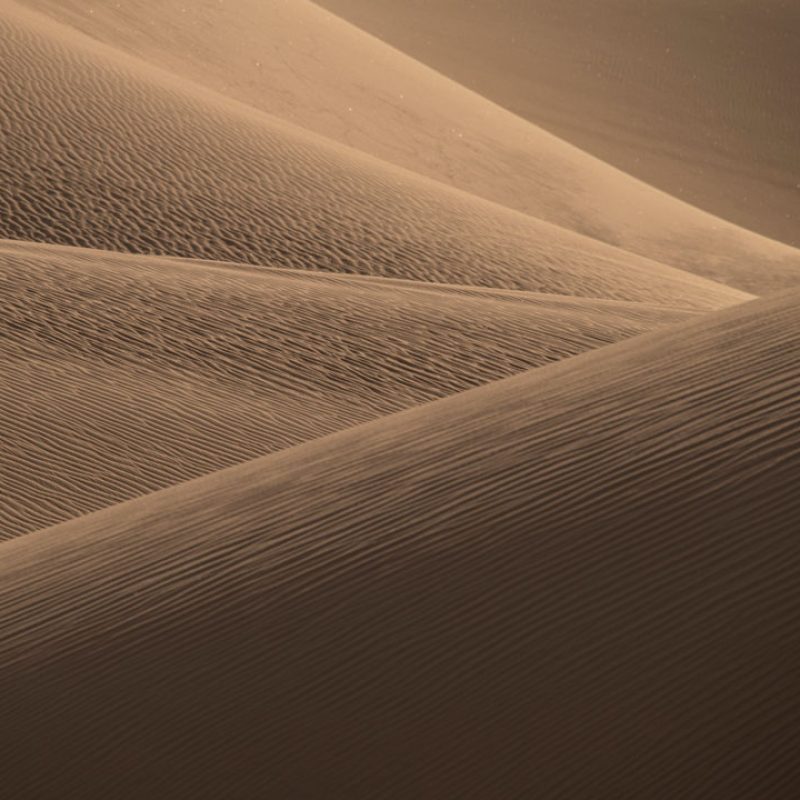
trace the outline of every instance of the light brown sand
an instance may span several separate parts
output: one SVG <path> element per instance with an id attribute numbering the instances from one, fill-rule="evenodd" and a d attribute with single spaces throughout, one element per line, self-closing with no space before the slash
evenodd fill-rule
<path id="1" fill-rule="evenodd" d="M 364 421 L 688 318 L 688 313 L 642 305 L 476 290 L 471 293 L 439 286 L 302 272 L 260 270 L 149 257 L 136 257 L 25 243 L 0 242 L 0 417 L 6 424 L 0 450 L 0 539 L 20 534 Z"/>
<path id="2" fill-rule="evenodd" d="M 6 711 L 2 752 L 14 766 L 12 790 L 31 797 L 352 797 L 789 798 L 800 778 L 794 749 L 799 602 L 796 586 L 800 407 L 800 319 L 797 296 L 755 302 L 664 332 L 650 334 L 384 419 L 0 545 L 0 686 Z M 43 759 L 35 743 L 52 743 Z"/>
<path id="3" fill-rule="evenodd" d="M 464 190 L 646 256 L 758 294 L 800 283 L 800 252 L 722 222 L 630 178 L 422 66 L 304 0 L 228 0 L 224 3 L 144 0 L 101 6 L 68 0 L 25 0 L 26 5 L 43 10 L 99 39 L 239 100 L 373 155 Z M 149 90 L 109 82 L 102 91 L 124 135 L 166 112 L 148 100 Z M 251 163 L 285 161 L 273 147 L 265 157 L 249 147 L 229 164 L 231 154 L 204 154 L 202 161 L 222 175 L 234 169 L 241 182 L 246 159 Z M 209 120 L 190 122 L 183 113 L 181 122 L 164 122 L 170 135 L 196 146 L 209 127 Z M 225 237 L 242 238 L 242 227 L 255 236 L 250 218 L 221 225 L 233 213 L 216 207 L 198 212 L 217 220 Z M 280 209 L 264 207 L 262 198 L 235 198 L 230 201 L 251 206 L 251 212 L 281 217 Z M 249 238 L 215 257 L 242 261 L 254 248 Z M 117 160 L 130 148 L 126 138 L 102 150 L 102 157 Z M 306 159 L 304 175 L 292 178 L 306 188 L 313 163 Z M 74 67 L 55 66 L 62 80 L 75 77 Z M 73 130 L 61 131 L 48 138 L 81 140 Z M 379 207 L 402 223 L 403 212 L 380 203 Z M 77 47 L 75 36 L 63 28 L 56 35 Z M 47 113 L 48 125 L 64 118 L 62 109 Z M 109 117 L 108 108 L 93 108 L 91 119 Z M 137 132 L 138 140 L 152 149 L 151 133 Z M 75 85 L 59 87 L 59 97 L 74 95 Z M 178 167 L 183 159 L 171 152 L 162 157 Z M 271 178 L 265 189 L 279 193 L 283 187 Z M 89 71 L 109 70 L 105 63 L 93 61 Z M 211 136 L 230 138 L 231 131 L 217 129 Z M 195 215 L 180 224 L 198 228 Z M 181 180 L 176 190 L 186 200 L 186 188 Z M 30 46 L 18 56 L 28 61 L 32 54 Z M 38 84 L 27 91 L 34 96 L 44 88 Z M 88 79 L 82 78 L 82 106 Z M 32 72 L 24 63 L 13 71 Z M 116 168 L 128 173 L 132 165 L 127 163 Z M 239 149 L 226 140 L 223 150 Z M 94 246 L 108 246 L 107 242 L 82 242 Z M 344 213 L 338 222 L 353 224 Z M 139 78 L 141 64 L 130 68 Z M 87 152 L 84 157 L 94 163 L 97 157 Z M 108 206 L 107 197 L 93 201 Z M 197 238 L 210 236 L 200 228 Z M 548 238 L 531 229 L 544 242 Z"/>
<path id="4" fill-rule="evenodd" d="M 755 293 L 767 292 L 800 283 L 800 252 L 728 224 L 634 180 L 416 62 L 304 0 L 206 0 L 189 4 L 182 0 L 138 0 L 101 6 L 77 0 L 24 0 L 28 6 L 42 10 L 104 42 L 269 113 L 445 183 L 646 256 Z M 499 17 L 495 3 L 475 3 L 476 10 L 434 1 L 419 9 L 418 3 L 371 7 L 370 13 L 385 16 L 388 25 L 408 14 L 416 32 L 429 21 L 434 46 L 452 25 L 435 16 L 438 8 L 460 31 L 461 20 L 472 20 L 477 29 L 483 16 Z M 706 130 L 687 121 L 680 90 L 661 91 L 661 81 L 651 91 L 663 104 L 664 115 L 677 121 L 666 129 Z M 637 102 L 636 113 L 614 108 L 618 125 L 611 133 L 622 149 L 634 151 L 625 132 L 651 105 Z M 579 97 L 557 84 L 558 99 L 572 109 L 571 117 L 595 128 L 594 116 Z M 466 58 L 483 66 L 498 60 L 492 53 L 476 60 L 465 35 Z M 571 26 L 564 22 L 562 33 L 543 52 L 559 48 Z M 512 14 L 501 15 L 522 34 L 528 12 L 518 24 Z M 722 182 L 721 191 L 737 198 L 743 192 Z M 658 130 L 645 140 L 652 150 L 660 141 Z M 703 153 L 687 154 L 687 162 L 702 158 L 714 144 L 710 142 Z M 504 42 L 491 39 L 489 46 L 505 52 Z M 546 74 L 560 70 L 563 57 Z M 568 48 L 582 48 L 584 37 Z M 240 253 L 223 256 L 243 261 Z M 795 207 L 784 201 L 785 212 Z"/>
<path id="5" fill-rule="evenodd" d="M 315 137 L 261 113 L 208 93 L 93 43 L 70 30 L 11 5 L 0 14 L 2 60 L 9 68 L 0 73 L 0 98 L 12 112 L 7 119 L 9 147 L 0 151 L 0 234 L 12 238 L 309 269 L 320 269 L 648 302 L 710 309 L 745 298 L 737 292 L 451 189 Z"/>
<path id="6" fill-rule="evenodd" d="M 303 0 L 92 3 L 6 0 L 0 6 L 0 354 L 0 794 L 18 800 L 494 798 L 786 800 L 799 794 L 797 700 L 800 435 L 800 325 L 797 251 L 717 220 L 557 139 Z M 598 29 L 595 40 L 614 44 L 617 32 Z M 674 107 L 675 90 L 664 84 L 664 108 Z M 663 0 L 637 0 L 636 9 L 653 10 Z"/>
<path id="7" fill-rule="evenodd" d="M 792 100 L 800 84 L 800 4 L 792 0 L 487 0 L 476 2 L 446 0 L 318 0 L 325 6 L 510 110 L 659 188 L 745 227 L 800 247 L 800 104 Z"/>

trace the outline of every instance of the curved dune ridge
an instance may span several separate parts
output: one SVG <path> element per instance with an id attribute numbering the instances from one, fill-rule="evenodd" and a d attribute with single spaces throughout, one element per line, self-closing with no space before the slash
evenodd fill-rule
<path id="1" fill-rule="evenodd" d="M 189 4 L 182 0 L 137 0 L 115 4 L 91 4 L 76 0 L 25 0 L 25 5 L 44 12 L 112 46 L 265 111 L 370 154 L 468 192 L 651 258 L 760 295 L 800 283 L 800 252 L 716 218 L 636 180 L 499 107 L 305 0 L 203 0 Z M 553 42 L 532 8 L 511 14 L 495 14 L 495 4 L 478 3 L 478 10 L 444 8 L 456 27 L 490 10 L 523 37 L 527 29 L 544 40 L 532 81 L 538 86 L 578 71 L 584 82 L 558 88 L 556 107 L 569 106 L 564 114 L 592 129 L 607 129 L 597 99 L 579 54 L 592 51 L 583 39 L 570 43 L 564 31 L 581 29 L 582 21 L 554 24 Z M 689 148 L 680 154 L 684 165 L 703 157 L 711 164 L 722 145 L 691 114 L 698 110 L 682 101 L 692 92 L 668 91 L 659 81 L 632 110 L 610 102 L 614 126 L 609 136 L 623 152 L 635 152 L 649 164 L 661 164 L 658 148 L 661 132 L 703 131 L 709 137 L 700 156 Z M 440 41 L 449 26 L 439 18 L 443 5 L 429 2 L 422 10 L 414 3 L 414 19 L 436 19 L 429 40 Z M 383 14 L 387 27 L 404 23 L 393 21 L 409 12 L 393 3 L 390 10 L 370 7 L 367 17 Z M 779 179 L 769 172 L 769 187 L 785 182 L 796 147 L 787 149 Z M 718 194 L 733 198 L 747 196 L 747 187 L 722 182 Z M 797 189 L 791 184 L 782 194 L 784 211 L 793 208 Z M 600 85 L 617 86 L 614 58 L 600 67 L 613 76 Z M 614 20 L 628 20 L 634 15 L 617 10 L 607 15 L 615 38 Z M 739 174 L 750 162 L 740 153 L 730 158 Z M 674 157 L 657 174 L 680 174 Z M 213 257 L 250 261 L 239 252 L 227 252 Z M 639 135 L 640 115 L 655 132 Z M 513 53 L 513 48 L 492 40 L 494 50 Z M 576 49 L 578 65 L 563 64 Z M 628 38 L 637 41 L 634 22 L 617 25 L 635 30 Z M 767 116 L 768 141 L 776 140 Z M 619 55 L 635 48 L 622 42 Z M 176 137 L 198 138 L 182 129 Z M 475 41 L 474 32 L 465 31 L 464 40 Z M 703 186 L 713 184 L 712 177 L 702 175 Z M 720 111 L 716 118 L 727 120 L 731 114 Z M 106 247 L 108 242 L 79 242 Z M 780 134 L 788 141 L 790 128 Z"/>
<path id="2" fill-rule="evenodd" d="M 648 302 L 691 308 L 715 308 L 746 299 L 744 294 L 473 197 L 347 149 L 145 66 L 11 3 L 0 15 L 2 59 L 7 66 L 0 75 L 0 103 L 12 112 L 3 119 L 8 146 L 0 151 L 0 231 L 5 237 L 109 249 L 406 278 Z"/>
<path id="3" fill-rule="evenodd" d="M 598 0 L 496 0 L 468 3 L 452 0 L 316 0 L 322 5 L 412 56 L 562 138 L 673 195 L 758 232 L 800 247 L 800 160 L 797 155 L 800 104 L 788 101 L 800 83 L 800 6 L 793 0 Z M 30 0 L 60 7 L 65 17 L 76 0 Z"/>
<path id="4" fill-rule="evenodd" d="M 0 419 L 6 420 L 0 452 L 0 539 L 17 535 L 352 425 L 554 361 L 667 324 L 687 319 L 689 313 L 651 306 L 341 276 L 108 253 L 26 243 L 0 242 Z"/>
<path id="5" fill-rule="evenodd" d="M 369 423 L 0 545 L 0 690 L 5 701 L 2 752 L 13 768 L 9 790 L 19 797 L 252 797 L 256 786 L 283 797 L 650 797 L 789 798 L 800 780 L 794 744 L 797 702 L 793 657 L 800 646 L 796 480 L 800 470 L 800 295 L 747 304 Z M 52 743 L 43 759 L 39 742 Z"/>

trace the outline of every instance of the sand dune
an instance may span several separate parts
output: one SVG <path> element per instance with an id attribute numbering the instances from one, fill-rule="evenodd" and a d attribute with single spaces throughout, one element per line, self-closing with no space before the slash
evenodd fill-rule
<path id="1" fill-rule="evenodd" d="M 639 305 L 410 283 L 115 254 L 25 243 L 0 242 L 0 416 L 4 433 L 0 451 L 0 539 L 23 533 L 352 425 L 687 318 L 688 313 Z"/>
<path id="2" fill-rule="evenodd" d="M 800 795 L 797 680 L 799 647 L 800 287 L 800 251 L 688 206 L 683 197 L 778 234 L 794 194 L 791 22 L 800 19 L 782 0 L 674 0 L 497 0 L 492 2 L 324 0 L 324 4 L 408 47 L 419 61 L 306 0 L 126 0 L 4 0 L 0 13 L 0 794 L 16 800 L 251 800 L 517 798 L 788 800 Z M 671 196 L 595 158 L 597 152 L 681 196 Z M 525 95 L 521 117 L 491 102 Z M 585 151 L 536 126 L 559 127 Z M 674 38 L 676 60 L 657 51 Z"/>
<path id="3" fill-rule="evenodd" d="M 800 246 L 800 159 L 798 155 L 799 103 L 786 101 L 800 84 L 800 6 L 792 0 L 535 0 L 500 0 L 466 3 L 444 0 L 317 0 L 323 5 L 516 113 L 655 186 L 743 226 Z"/>
<path id="4" fill-rule="evenodd" d="M 408 278 L 650 302 L 692 308 L 714 308 L 744 299 L 741 293 L 505 209 L 340 147 L 241 105 L 209 93 L 122 56 L 12 3 L 2 14 L 2 105 L 13 111 L 4 121 L 10 146 L 0 151 L 0 231 L 5 237 L 109 249 Z"/>
<path id="5" fill-rule="evenodd" d="M 230 0 L 187 3 L 183 0 L 140 0 L 116 4 L 91 4 L 74 0 L 25 0 L 26 5 L 46 12 L 104 42 L 254 106 L 390 162 L 499 203 L 643 255 L 755 293 L 764 293 L 800 283 L 800 252 L 721 221 L 629 177 L 390 48 L 305 0 Z M 675 156 L 664 162 L 657 149 L 670 131 L 706 131 L 703 125 L 688 126 L 685 94 L 663 91 L 661 81 L 635 110 L 609 105 L 615 127 L 594 122 L 593 106 L 587 109 L 584 94 L 595 98 L 593 81 L 585 79 L 579 97 L 558 82 L 558 74 L 572 75 L 564 64 L 585 46 L 585 35 L 569 43 L 568 32 L 582 28 L 571 18 L 547 46 L 533 48 L 550 66 L 537 61 L 532 80 L 547 89 L 554 73 L 556 100 L 566 117 L 614 138 L 616 147 L 676 175 Z M 478 27 L 487 14 L 524 32 L 535 25 L 525 21 L 537 4 L 513 14 L 498 14 L 496 4 L 478 3 L 456 11 L 451 3 L 391 3 L 389 8 L 369 2 L 369 19 L 382 12 L 387 27 L 399 18 L 414 21 L 415 31 L 429 29 L 434 48 L 450 28 L 460 36 L 465 24 Z M 492 38 L 492 56 L 474 60 L 477 69 L 493 74 L 488 64 L 513 50 Z M 214 257 L 241 260 L 254 246 L 249 240 L 235 252 L 216 253 Z M 793 185 L 780 194 L 783 211 L 791 211 L 797 190 Z M 194 143 L 203 133 L 175 129 L 171 116 L 167 126 L 179 140 L 188 137 Z M 107 84 L 101 90 L 117 97 L 141 90 Z M 718 193 L 734 199 L 744 193 L 721 180 Z M 781 130 L 785 161 L 797 151 L 784 141 L 797 127 Z M 253 226 L 249 218 L 232 220 L 230 211 L 222 218 L 238 229 Z M 711 142 L 702 153 L 679 153 L 690 162 L 702 157 L 709 163 Z M 632 16 L 617 12 L 604 15 L 611 26 Z M 384 202 L 379 206 L 390 218 L 401 213 Z M 481 39 L 467 32 L 461 41 L 480 46 Z M 644 154 L 631 145 L 631 137 L 651 148 Z M 133 109 L 120 123 L 130 127 L 139 109 Z M 740 170 L 750 163 L 735 152 L 732 157 Z M 21 71 L 30 71 L 31 48 L 27 49 Z M 210 161 L 227 174 L 234 166 L 219 164 L 219 155 Z M 791 179 L 792 170 L 785 165 L 779 180 Z M 541 28 L 538 39 L 548 41 L 550 28 Z M 291 179 L 307 187 L 308 174 Z M 450 234 L 463 240 L 466 232 L 459 227 Z M 46 116 L 62 118 L 65 112 L 57 108 Z M 638 127 L 642 118 L 651 126 L 643 134 Z M 57 69 L 74 77 L 74 65 Z M 28 95 L 39 95 L 41 85 L 28 88 Z M 262 164 L 253 149 L 245 158 Z M 268 208 L 264 213 L 280 217 L 280 209 Z M 624 24 L 615 40 L 629 36 Z M 110 242 L 79 242 L 109 248 Z M 400 222 L 419 225 L 417 215 Z M 435 16 L 438 10 L 447 15 L 448 23 Z M 352 174 L 337 181 L 350 185 Z M 485 210 L 469 216 L 495 215 Z M 105 120 L 108 111 L 93 110 Z M 75 86 L 61 90 L 74 96 Z M 703 88 L 702 98 L 715 95 Z M 262 251 L 255 260 L 268 260 Z"/>
<path id="6" fill-rule="evenodd" d="M 800 781 L 794 745 L 799 604 L 796 590 L 800 404 L 800 319 L 797 295 L 761 300 L 662 332 L 650 334 L 306 444 L 0 545 L 0 681 L 5 713 L 2 752 L 13 769 L 5 784 L 16 797 L 254 797 L 266 792 L 283 797 L 650 797 L 789 798 Z"/>

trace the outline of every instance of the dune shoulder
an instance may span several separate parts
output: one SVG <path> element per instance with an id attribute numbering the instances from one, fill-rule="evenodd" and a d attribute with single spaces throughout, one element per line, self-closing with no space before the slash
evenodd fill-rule
<path id="1" fill-rule="evenodd" d="M 114 791 L 120 798 L 151 790 L 177 797 L 246 797 L 267 787 L 288 797 L 506 796 L 789 797 L 800 776 L 790 741 L 796 697 L 792 658 L 798 646 L 797 548 L 800 324 L 796 296 L 759 300 L 377 420 L 0 545 L 0 687 L 5 695 L 11 785 L 42 798 Z M 59 743 L 44 763 L 27 743 L 43 739 Z"/>

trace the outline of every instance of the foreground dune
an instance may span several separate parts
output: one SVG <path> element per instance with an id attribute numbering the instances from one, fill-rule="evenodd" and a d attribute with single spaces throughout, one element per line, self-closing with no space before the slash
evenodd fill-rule
<path id="1" fill-rule="evenodd" d="M 800 104 L 787 101 L 800 81 L 797 58 L 800 5 L 790 0 L 509 0 L 465 3 L 437 0 L 317 0 L 326 7 L 533 122 L 663 190 L 746 227 L 800 246 L 798 130 L 800 126 Z M 58 0 L 64 14 L 74 2 Z M 53 6 L 56 0 L 31 0 Z"/>
<path id="2" fill-rule="evenodd" d="M 3 753 L 10 796 L 45 798 L 113 797 L 460 798 L 515 797 L 790 798 L 800 785 L 794 742 L 800 603 L 797 592 L 800 449 L 800 295 L 762 300 L 612 346 L 312 442 L 0 545 L 0 691 L 4 699 Z"/>
<path id="3" fill-rule="evenodd" d="M 800 283 L 800 252 L 722 221 L 633 179 L 429 69 L 305 0 L 201 0 L 138 0 L 101 4 L 72 0 L 25 0 L 26 6 L 42 10 L 108 44 L 237 99 L 380 158 L 493 201 L 649 257 L 755 293 L 764 293 Z M 591 76 L 583 78 L 583 94 L 557 83 L 569 54 L 586 49 L 585 36 L 570 42 L 569 31 L 581 29 L 576 19 L 549 30 L 530 18 L 538 2 L 509 14 L 498 13 L 496 2 L 455 9 L 452 3 L 391 3 L 389 7 L 369 3 L 368 16 L 384 13 L 385 21 L 409 19 L 435 47 L 448 30 L 461 31 L 465 20 L 486 32 L 492 24 L 478 25 L 489 14 L 522 36 L 540 37 L 532 50 L 547 63 L 525 73 L 541 86 L 556 80 L 557 107 L 585 128 L 606 130 L 582 98 L 594 97 Z M 659 165 L 659 145 L 666 131 L 707 130 L 686 116 L 685 94 L 663 93 L 661 84 L 635 110 L 610 107 L 615 124 L 610 133 L 619 149 Z M 77 93 L 74 81 L 109 94 L 108 102 L 127 104 L 133 88 L 74 74 L 75 65 L 49 65 L 73 81 L 59 92 L 68 97 Z M 194 147 L 209 123 L 176 126 L 171 114 L 164 127 Z M 496 52 L 475 60 L 481 70 L 514 50 L 502 39 L 491 41 Z M 235 170 L 253 184 L 252 171 L 265 170 L 256 150 L 249 149 L 249 165 Z M 255 259 L 246 258 L 240 249 L 214 253 L 216 258 L 263 261 L 277 257 L 261 251 Z M 233 219 L 227 209 L 221 236 L 235 236 L 229 228 L 251 227 L 250 219 Z M 42 66 L 32 73 L 35 48 L 26 50 L 20 72 L 43 78 Z M 82 141 L 86 134 L 52 131 L 47 139 Z M 461 225 L 449 233 L 464 240 L 462 256 L 468 252 L 469 226 Z M 634 15 L 611 11 L 603 16 L 612 27 Z M 384 205 L 379 228 L 388 237 L 386 220 L 401 213 Z M 797 189 L 791 184 L 791 195 L 781 194 L 783 212 L 793 208 Z M 722 182 L 720 194 L 733 198 L 747 194 Z M 130 171 L 103 148 L 95 158 L 117 160 L 115 173 Z M 284 207 L 264 212 L 279 217 L 294 211 L 289 196 Z M 353 178 L 348 166 L 336 192 L 346 192 Z M 113 123 L 128 125 L 141 110 L 136 107 Z M 713 141 L 700 153 L 681 154 L 687 160 L 707 157 Z M 418 226 L 426 214 L 420 213 L 397 224 Z M 480 47 L 481 39 L 466 31 L 462 40 Z M 110 247 L 110 241 L 83 240 L 79 244 Z M 310 176 L 306 173 L 289 179 L 306 187 Z M 672 159 L 660 172 L 680 174 Z M 637 126 L 643 116 L 650 126 L 643 137 Z M 740 156 L 733 160 L 740 173 L 749 162 Z M 28 88 L 30 98 L 41 95 L 41 84 Z M 268 157 L 269 171 L 276 170 L 274 150 Z M 204 189 L 201 182 L 194 191 L 214 194 L 215 186 Z M 109 112 L 97 108 L 91 113 L 105 120 Z M 796 147 L 790 147 L 783 160 L 794 159 Z M 780 185 L 792 172 L 785 163 Z M 66 110 L 56 107 L 55 118 L 64 117 Z M 767 123 L 770 142 L 778 135 Z M 331 191 L 323 187 L 324 195 L 334 204 Z M 233 167 L 227 163 L 220 172 L 228 175 Z M 96 62 L 91 71 L 109 69 Z M 786 139 L 796 126 L 779 134 Z M 176 191 L 187 194 L 181 180 Z"/>
<path id="4" fill-rule="evenodd" d="M 25 243 L 0 242 L 0 415 L 4 437 L 0 447 L 0 539 L 23 533 L 352 425 L 687 318 L 687 313 L 648 306 L 402 282 L 125 255 Z"/>
<path id="5" fill-rule="evenodd" d="M 9 109 L 7 147 L 0 150 L 0 233 L 7 238 L 289 267 L 363 273 L 413 279 L 650 302 L 690 308 L 715 308 L 745 299 L 742 293 L 528 217 L 369 158 L 152 69 L 11 3 L 0 12 L 2 61 L 8 67 L 0 73 L 0 104 Z"/>

